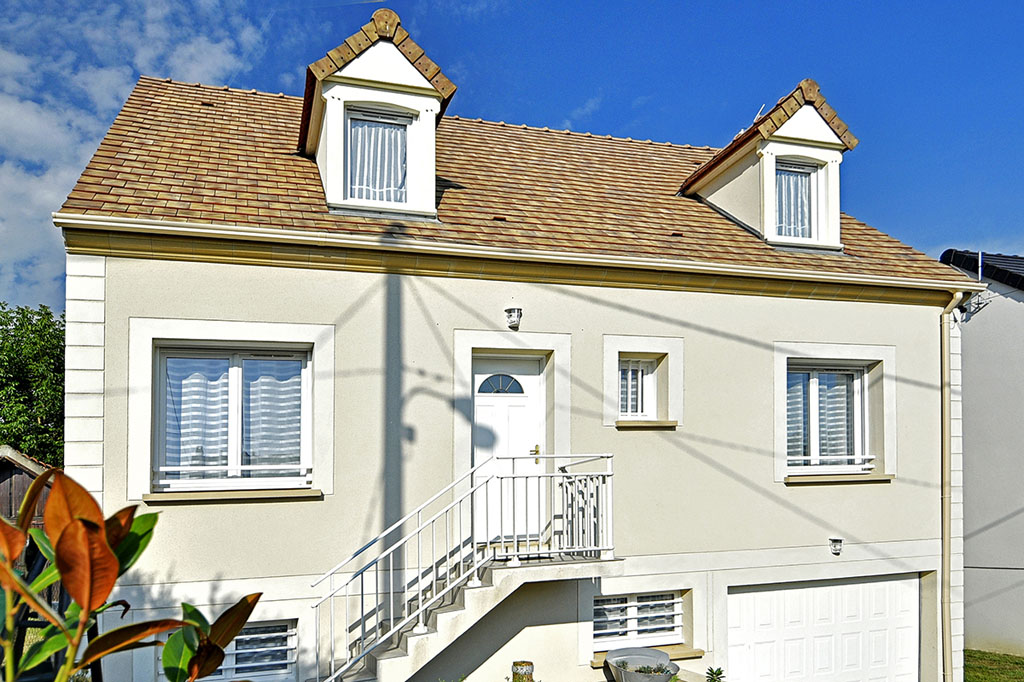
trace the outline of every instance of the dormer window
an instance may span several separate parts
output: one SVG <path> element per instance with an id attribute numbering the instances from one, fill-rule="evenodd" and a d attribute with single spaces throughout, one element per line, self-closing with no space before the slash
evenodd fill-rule
<path id="1" fill-rule="evenodd" d="M 407 202 L 407 131 L 411 118 L 354 110 L 349 112 L 349 136 L 347 170 L 349 199 L 374 202 L 403 203 Z"/>
<path id="2" fill-rule="evenodd" d="M 840 201 L 840 166 L 844 152 L 855 147 L 857 140 L 831 107 L 827 105 L 816 83 L 808 79 L 803 81 L 788 95 L 685 179 L 679 191 L 684 196 L 695 195 L 741 225 L 760 236 L 770 245 L 788 248 L 842 249 Z"/>
<path id="3" fill-rule="evenodd" d="M 399 18 L 393 11 L 382 8 L 373 13 L 373 20 L 307 69 L 307 86 L 303 104 L 299 144 L 303 153 L 316 159 L 327 211 L 373 215 L 387 214 L 397 219 L 436 220 L 436 125 L 457 88 L 401 27 Z"/>
<path id="4" fill-rule="evenodd" d="M 779 160 L 776 165 L 776 236 L 810 239 L 813 235 L 812 226 L 812 217 L 814 213 L 814 175 L 816 167 L 809 164 L 797 163 Z"/>

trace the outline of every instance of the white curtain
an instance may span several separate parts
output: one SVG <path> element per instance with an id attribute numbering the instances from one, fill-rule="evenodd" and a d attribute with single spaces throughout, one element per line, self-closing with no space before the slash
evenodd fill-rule
<path id="1" fill-rule="evenodd" d="M 642 414 L 644 410 L 644 395 L 643 397 L 645 368 L 641 362 L 635 361 L 620 362 L 620 414 L 627 415 Z"/>
<path id="2" fill-rule="evenodd" d="M 300 463 L 301 412 L 301 362 L 297 360 L 259 360 L 243 360 L 243 465 L 276 465 Z M 264 472 L 255 471 L 245 474 L 252 477 L 298 475 L 297 471 L 268 470 Z"/>
<path id="3" fill-rule="evenodd" d="M 787 455 L 792 458 L 800 458 L 809 456 L 810 452 L 809 443 L 809 408 L 808 397 L 810 374 L 806 372 L 789 372 L 787 379 Z M 811 462 L 801 459 L 795 459 L 789 463 L 795 466 L 807 465 Z"/>
<path id="4" fill-rule="evenodd" d="M 811 238 L 810 219 L 810 187 L 811 177 L 810 173 L 779 168 L 777 172 L 776 182 L 777 196 L 777 213 L 778 219 L 777 234 L 781 236 Z"/>
<path id="5" fill-rule="evenodd" d="M 350 122 L 349 172 L 349 197 L 356 199 L 398 202 L 406 202 L 406 125 L 353 118 Z"/>
<path id="6" fill-rule="evenodd" d="M 169 466 L 214 466 L 227 464 L 229 421 L 229 384 L 228 377 L 229 361 L 224 358 L 167 358 L 165 368 L 166 377 L 165 422 L 165 464 Z M 185 474 L 168 473 L 165 478 L 203 478 L 224 476 L 227 472 L 197 472 Z"/>
<path id="7" fill-rule="evenodd" d="M 844 373 L 823 373 L 818 374 L 819 434 L 819 448 L 821 457 L 833 457 L 854 456 L 853 375 Z M 826 464 L 843 464 L 843 459 L 827 459 Z M 853 463 L 852 459 L 846 463 Z"/>

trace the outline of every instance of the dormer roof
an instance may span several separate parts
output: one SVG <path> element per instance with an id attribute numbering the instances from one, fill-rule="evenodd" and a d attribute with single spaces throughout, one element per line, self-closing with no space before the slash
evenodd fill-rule
<path id="1" fill-rule="evenodd" d="M 752 125 L 740 133 L 727 145 L 684 180 L 679 191 L 681 195 L 693 194 L 692 189 L 714 170 L 726 162 L 756 138 L 766 140 L 774 134 L 805 105 L 812 105 L 841 142 L 845 151 L 854 149 L 859 142 L 821 93 L 818 83 L 811 79 L 803 79 L 792 92 L 780 99 L 774 107 L 756 119 Z"/>
<path id="2" fill-rule="evenodd" d="M 456 90 L 455 84 L 443 74 L 440 68 L 410 36 L 402 26 L 398 14 L 388 8 L 381 8 L 374 12 L 370 21 L 338 46 L 327 52 L 326 56 L 310 64 L 307 68 L 298 146 L 303 153 L 308 153 L 311 141 L 315 146 L 315 140 L 311 140 L 310 129 L 316 105 L 321 95 L 322 82 L 339 71 L 375 44 L 382 41 L 391 42 L 418 72 L 423 75 L 440 97 L 440 112 L 438 116 L 439 122 Z"/>

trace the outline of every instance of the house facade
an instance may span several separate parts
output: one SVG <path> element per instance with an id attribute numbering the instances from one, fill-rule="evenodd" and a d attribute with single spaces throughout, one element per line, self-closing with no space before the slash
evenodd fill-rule
<path id="1" fill-rule="evenodd" d="M 538 679 L 605 680 L 604 654 L 622 646 L 657 646 L 678 664 L 685 680 L 711 665 L 724 667 L 730 679 L 961 680 L 963 637 L 957 343 L 948 312 L 978 284 L 840 211 L 840 165 L 857 141 L 812 81 L 805 81 L 724 148 L 682 146 L 444 116 L 456 88 L 388 10 L 377 10 L 370 22 L 310 67 L 303 99 L 142 77 L 54 222 L 64 233 L 68 254 L 67 469 L 112 511 L 131 503 L 162 512 L 156 541 L 119 590 L 138 619 L 175 614 L 182 600 L 216 610 L 245 592 L 264 592 L 253 620 L 226 660 L 226 675 L 255 680 L 492 680 L 507 676 L 513 660 L 533 660 Z M 155 653 L 143 649 L 108 662 L 114 680 L 161 680 Z"/>
<path id="2" fill-rule="evenodd" d="M 1019 577 L 1024 561 L 1019 542 L 1024 526 L 1019 514 L 1019 444 L 1024 433 L 1016 413 L 1021 397 L 1016 375 L 1020 373 L 1015 357 L 1024 319 L 1024 269 L 1024 257 L 950 249 L 942 254 L 941 260 L 986 284 L 989 289 L 971 298 L 962 310 L 963 366 L 964 509 L 965 613 L 966 646 L 970 648 L 1024 655 L 1024 592 Z"/>

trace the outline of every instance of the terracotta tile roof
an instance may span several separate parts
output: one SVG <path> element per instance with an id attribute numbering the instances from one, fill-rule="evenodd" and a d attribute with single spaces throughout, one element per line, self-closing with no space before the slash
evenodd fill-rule
<path id="1" fill-rule="evenodd" d="M 680 181 L 714 156 L 718 150 L 448 117 L 437 128 L 438 222 L 328 213 L 316 163 L 295 151 L 303 99 L 281 95 L 186 84 L 142 77 L 63 206 L 64 213 L 341 232 L 360 235 L 395 235 L 438 242 L 601 255 L 630 256 L 823 272 L 958 281 L 961 274 L 850 216 L 842 216 L 843 253 L 775 248 L 696 199 L 676 195 Z"/>
<path id="2" fill-rule="evenodd" d="M 757 118 L 751 126 L 741 132 L 726 146 L 684 180 L 679 191 L 684 194 L 688 194 L 697 181 L 755 138 L 767 139 L 774 133 L 804 105 L 808 104 L 814 107 L 849 151 L 855 148 L 859 142 L 822 95 L 818 84 L 813 79 L 803 79 L 792 92 L 780 99 L 772 109 Z"/>
<path id="3" fill-rule="evenodd" d="M 426 78 L 441 97 L 440 112 L 443 115 L 457 88 L 454 83 L 443 74 L 440 68 L 410 36 L 401 25 L 401 20 L 395 12 L 384 7 L 373 12 L 372 20 L 319 60 L 307 67 L 304 103 L 300 122 L 299 143 L 300 149 L 306 145 L 314 99 L 318 94 L 317 86 L 326 78 L 332 75 L 376 43 L 382 41 L 392 42 L 412 65 Z"/>

